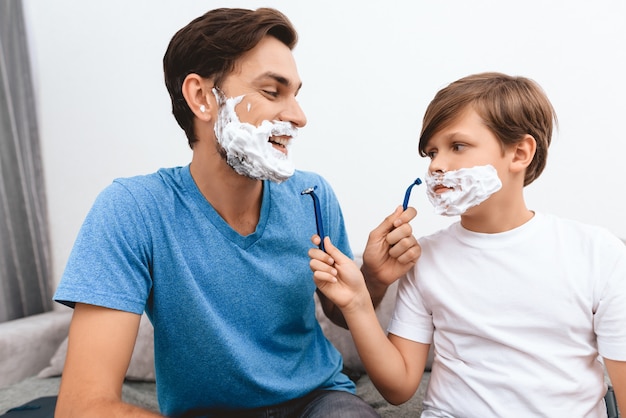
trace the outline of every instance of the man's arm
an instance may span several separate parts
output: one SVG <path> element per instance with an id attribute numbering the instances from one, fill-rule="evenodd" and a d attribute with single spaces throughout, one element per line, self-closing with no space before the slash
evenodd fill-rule
<path id="1" fill-rule="evenodd" d="M 618 407 L 622 416 L 626 413 L 626 361 L 617 361 L 604 358 L 604 363 L 616 396 Z"/>
<path id="2" fill-rule="evenodd" d="M 70 326 L 68 350 L 55 412 L 55 418 L 128 417 L 159 417 L 162 416 L 123 402 L 121 396 L 124 378 L 129 365 L 139 327 L 141 315 L 90 305 L 77 303 Z"/>

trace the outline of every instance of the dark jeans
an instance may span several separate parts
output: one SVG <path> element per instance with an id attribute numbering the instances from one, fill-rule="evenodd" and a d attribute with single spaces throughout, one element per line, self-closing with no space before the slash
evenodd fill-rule
<path id="1" fill-rule="evenodd" d="M 347 392 L 331 390 L 317 390 L 306 396 L 273 406 L 241 410 L 196 410 L 185 413 L 179 418 L 224 418 L 228 417 L 247 418 L 370 418 L 380 418 L 379 414 L 369 405 L 357 396 Z"/>

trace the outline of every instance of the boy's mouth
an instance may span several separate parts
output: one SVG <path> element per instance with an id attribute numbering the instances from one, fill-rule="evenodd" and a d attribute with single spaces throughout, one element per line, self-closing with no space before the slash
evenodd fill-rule
<path id="1" fill-rule="evenodd" d="M 433 187 L 433 192 L 437 194 L 441 194 L 446 192 L 449 191 L 453 190 L 453 188 L 447 187 L 442 184 L 438 184 Z"/>

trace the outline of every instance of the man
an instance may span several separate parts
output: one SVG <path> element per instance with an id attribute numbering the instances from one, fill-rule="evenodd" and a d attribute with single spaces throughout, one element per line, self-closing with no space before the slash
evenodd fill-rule
<path id="1" fill-rule="evenodd" d="M 298 37 L 286 17 L 274 9 L 215 9 L 189 23 L 173 37 L 164 58 L 165 81 L 172 100 L 174 116 L 185 132 L 193 152 L 191 165 L 161 170 L 151 175 L 117 180 L 99 195 L 80 232 L 54 299 L 76 308 L 70 329 L 68 352 L 56 412 L 57 417 L 125 416 L 159 416 L 121 401 L 121 389 L 144 308 L 154 325 L 157 389 L 161 413 L 167 416 L 254 416 L 361 417 L 378 416 L 370 406 L 354 395 L 354 385 L 342 372 L 341 356 L 326 339 L 316 321 L 313 295 L 315 288 L 308 262 L 309 238 L 316 232 L 312 200 L 300 192 L 314 186 L 324 228 L 342 250 L 351 255 L 340 208 L 330 186 L 317 174 L 295 171 L 288 154 L 289 145 L 307 120 L 296 100 L 301 83 L 291 51 Z M 413 266 L 420 252 L 408 223 L 415 215 L 415 209 L 397 210 L 372 232 L 364 255 L 364 272 L 375 303 L 381 299 L 387 286 Z M 340 323 L 340 312 L 322 295 L 324 311 Z"/>

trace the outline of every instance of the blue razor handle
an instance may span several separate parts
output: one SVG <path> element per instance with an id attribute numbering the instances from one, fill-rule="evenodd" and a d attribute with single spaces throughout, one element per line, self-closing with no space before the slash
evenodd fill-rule
<path id="1" fill-rule="evenodd" d="M 422 180 L 420 178 L 416 178 L 414 182 L 407 188 L 404 199 L 403 204 L 403 210 L 407 209 L 410 196 L 412 189 L 415 185 L 419 185 L 422 184 Z"/>
<path id="2" fill-rule="evenodd" d="M 319 246 L 318 246 L 321 250 L 325 251 L 324 244 L 323 242 L 325 237 L 322 220 L 320 205 L 319 199 L 318 198 L 314 191 L 318 186 L 313 186 L 301 192 L 301 195 L 308 194 L 312 197 L 314 203 L 314 207 L 316 223 L 317 233 L 321 240 Z"/>

